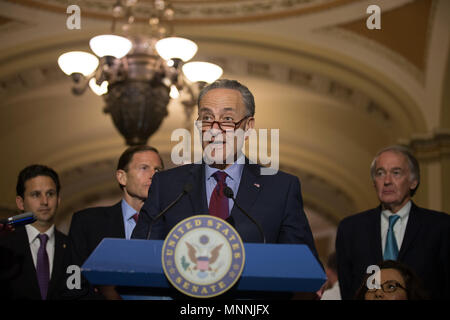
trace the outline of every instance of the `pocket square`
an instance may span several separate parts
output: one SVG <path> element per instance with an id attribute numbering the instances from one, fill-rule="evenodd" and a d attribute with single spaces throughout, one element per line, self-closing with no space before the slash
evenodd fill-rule
<path id="1" fill-rule="evenodd" d="M 260 188 L 260 184 L 254 183 L 254 186 L 258 188 Z"/>

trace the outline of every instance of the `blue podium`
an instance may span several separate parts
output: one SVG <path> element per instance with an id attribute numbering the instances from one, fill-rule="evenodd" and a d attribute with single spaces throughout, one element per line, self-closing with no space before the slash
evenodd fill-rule
<path id="1" fill-rule="evenodd" d="M 105 238 L 98 246 L 82 266 L 82 271 L 85 277 L 94 285 L 112 285 L 129 288 L 123 297 L 132 299 L 137 298 L 145 299 L 154 296 L 162 299 L 165 294 L 151 293 L 159 291 L 170 293 L 176 291 L 167 280 L 162 267 L 161 256 L 163 240 L 132 240 Z M 234 292 L 248 292 L 271 293 L 316 292 L 326 280 L 326 275 L 317 260 L 306 245 L 245 243 L 245 265 L 240 279 L 235 286 Z"/>

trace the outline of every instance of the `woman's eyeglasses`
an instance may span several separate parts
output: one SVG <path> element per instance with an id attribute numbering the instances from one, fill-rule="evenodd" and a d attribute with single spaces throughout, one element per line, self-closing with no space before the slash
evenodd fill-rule
<path id="1" fill-rule="evenodd" d="M 390 293 L 394 292 L 399 288 L 406 290 L 400 283 L 394 280 L 390 280 L 381 284 L 381 288 L 384 293 Z M 371 293 L 375 293 L 378 289 L 374 288 L 376 289 L 368 289 L 367 293 L 368 292 Z"/>

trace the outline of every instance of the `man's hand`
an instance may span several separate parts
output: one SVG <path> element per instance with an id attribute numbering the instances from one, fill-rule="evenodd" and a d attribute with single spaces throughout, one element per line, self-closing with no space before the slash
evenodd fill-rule
<path id="1" fill-rule="evenodd" d="M 331 284 L 330 284 L 329 280 L 326 280 L 324 284 L 321 287 L 316 293 L 316 296 L 317 294 L 319 300 L 321 299 L 324 291 L 330 288 L 331 288 Z"/>

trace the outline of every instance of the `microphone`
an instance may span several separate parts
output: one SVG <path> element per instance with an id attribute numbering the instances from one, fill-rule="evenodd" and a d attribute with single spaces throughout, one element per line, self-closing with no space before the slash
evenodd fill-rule
<path id="1" fill-rule="evenodd" d="M 36 219 L 35 215 L 31 212 L 28 212 L 17 215 L 4 219 L 0 220 L 0 224 L 6 225 L 10 225 L 14 227 L 15 227 L 32 223 L 36 221 Z"/>
<path id="2" fill-rule="evenodd" d="M 227 186 L 224 189 L 224 195 L 228 198 L 232 199 L 234 203 L 238 208 L 238 209 L 246 215 L 257 227 L 263 239 L 263 243 L 266 243 L 266 241 L 263 230 L 260 224 L 251 216 L 241 207 L 239 205 L 234 197 L 234 194 L 231 188 Z"/>
<path id="3" fill-rule="evenodd" d="M 176 199 L 173 201 L 163 210 L 154 218 L 152 218 L 146 238 L 146 240 L 149 240 L 151 233 L 153 224 L 157 221 L 168 211 L 178 202 L 181 198 L 192 190 L 192 184 L 188 183 L 186 183 L 183 188 L 182 192 L 178 195 Z"/>

